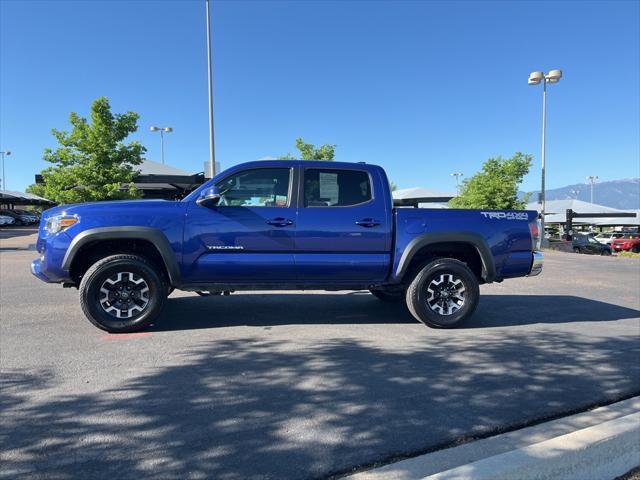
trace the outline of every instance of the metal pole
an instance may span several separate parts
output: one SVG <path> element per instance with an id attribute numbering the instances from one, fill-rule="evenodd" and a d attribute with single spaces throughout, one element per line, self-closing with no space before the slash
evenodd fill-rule
<path id="1" fill-rule="evenodd" d="M 160 132 L 161 136 L 161 162 L 164 166 L 164 149 L 163 134 L 164 132 L 161 128 Z"/>
<path id="2" fill-rule="evenodd" d="M 594 186 L 595 182 L 598 178 L 598 176 L 588 176 L 585 178 L 589 181 L 590 185 L 590 203 L 594 203 Z"/>
<path id="3" fill-rule="evenodd" d="M 212 177 L 216 175 L 215 166 L 215 157 L 214 134 L 213 102 L 212 66 L 211 40 L 210 13 L 209 0 L 205 0 L 206 12 L 207 45 L 208 84 L 209 114 L 209 128 L 210 150 L 210 170 Z"/>
<path id="4" fill-rule="evenodd" d="M 5 164 L 5 156 L 7 156 L 11 155 L 11 152 L 7 150 L 8 151 L 0 151 L 0 154 L 2 166 L 2 182 L 0 182 L 0 188 L 2 189 L 6 189 L 7 187 L 6 183 Z"/>
<path id="5" fill-rule="evenodd" d="M 541 206 L 541 247 L 545 241 L 545 173 L 546 151 L 546 113 L 547 91 L 546 87 L 547 83 L 546 79 L 543 79 L 543 100 L 542 123 L 542 135 L 541 158 L 542 167 L 540 200 Z"/>

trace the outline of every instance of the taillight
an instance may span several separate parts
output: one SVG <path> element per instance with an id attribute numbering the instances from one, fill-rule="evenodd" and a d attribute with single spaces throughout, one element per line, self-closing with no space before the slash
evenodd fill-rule
<path id="1" fill-rule="evenodd" d="M 539 243 L 540 237 L 540 232 L 539 227 L 537 221 L 535 221 L 530 223 L 529 222 L 529 226 L 532 239 L 532 250 L 536 250 Z"/>

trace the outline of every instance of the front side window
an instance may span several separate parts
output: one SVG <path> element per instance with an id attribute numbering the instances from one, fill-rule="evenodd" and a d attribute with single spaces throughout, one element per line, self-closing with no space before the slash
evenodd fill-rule
<path id="1" fill-rule="evenodd" d="M 306 207 L 339 207 L 356 205 L 366 203 L 372 199 L 371 184 L 369 175 L 366 171 L 330 169 L 306 169 L 304 175 L 304 203 Z"/>
<path id="2" fill-rule="evenodd" d="M 218 205 L 223 206 L 266 207 L 288 207 L 289 200 L 290 168 L 261 168 L 239 172 L 223 180 L 216 185 L 220 189 L 221 199 Z"/>

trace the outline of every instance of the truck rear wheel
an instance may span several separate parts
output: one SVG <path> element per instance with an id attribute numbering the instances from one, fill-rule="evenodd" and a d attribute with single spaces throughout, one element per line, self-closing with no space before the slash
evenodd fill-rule
<path id="1" fill-rule="evenodd" d="M 453 328 L 472 315 L 477 306 L 479 298 L 479 290 L 478 281 L 472 271 L 463 262 L 449 258 L 439 258 L 427 264 L 417 273 L 406 292 L 406 302 L 409 310 L 415 318 L 429 326 L 439 328 Z"/>
<path id="2" fill-rule="evenodd" d="M 167 295 L 168 287 L 164 282 L 162 277 L 145 258 L 136 255 L 120 254 L 101 259 L 88 269 L 82 279 L 79 289 L 82 310 L 91 323 L 99 328 L 112 333 L 134 332 L 143 329 L 155 320 L 161 310 Z"/>

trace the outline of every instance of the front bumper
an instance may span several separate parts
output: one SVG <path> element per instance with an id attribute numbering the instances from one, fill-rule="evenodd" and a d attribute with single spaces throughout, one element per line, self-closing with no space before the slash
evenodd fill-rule
<path id="1" fill-rule="evenodd" d="M 40 255 L 31 262 L 31 273 L 40 280 L 49 283 L 63 283 L 69 281 L 69 271 L 62 268 L 63 260 L 69 246 L 71 240 L 65 230 L 55 235 L 44 235 L 41 231 L 36 244 L 37 250 Z"/>
<path id="2" fill-rule="evenodd" d="M 528 276 L 535 276 L 539 275 L 542 271 L 543 267 L 544 259 L 542 252 L 538 251 L 534 251 L 533 256 L 532 265 Z"/>
<path id="3" fill-rule="evenodd" d="M 45 282 L 49 283 L 53 282 L 41 271 L 41 261 L 40 259 L 36 259 L 32 261 L 31 266 L 31 273 L 39 279 Z"/>

